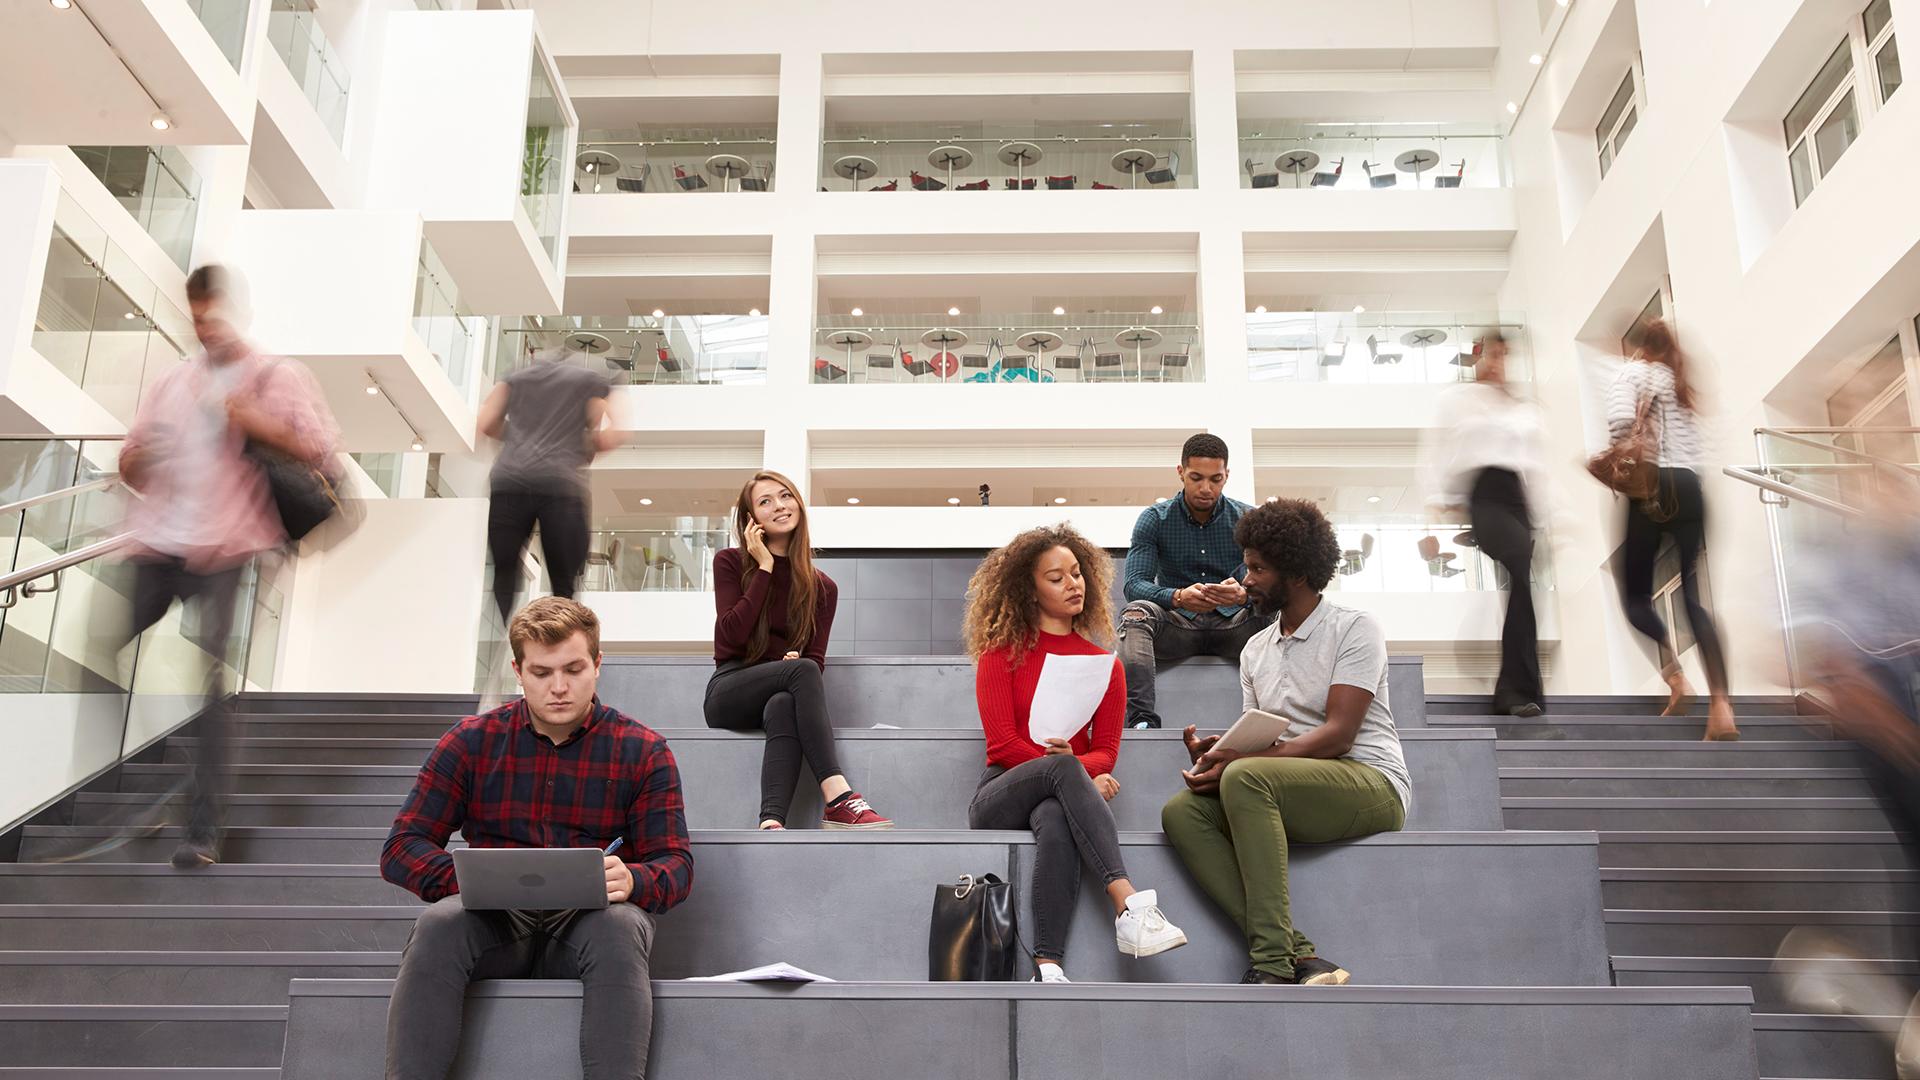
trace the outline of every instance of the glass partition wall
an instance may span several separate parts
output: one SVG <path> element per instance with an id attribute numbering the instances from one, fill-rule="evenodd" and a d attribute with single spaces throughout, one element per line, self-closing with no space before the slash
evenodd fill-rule
<path id="1" fill-rule="evenodd" d="M 61 193 L 32 338 L 33 349 L 126 425 L 131 423 L 143 389 L 195 347 L 191 323 L 68 195 Z"/>
<path id="2" fill-rule="evenodd" d="M 1040 120 L 955 123 L 866 122 L 828 121 L 823 139 L 821 191 L 908 191 L 1173 189 L 1195 187 L 1191 129 L 1186 119 L 1105 122 Z"/>
<path id="3" fill-rule="evenodd" d="M 348 112 L 349 76 L 344 63 L 330 44 L 317 18 L 310 0 L 272 0 L 268 25 L 268 40 L 284 61 L 295 82 L 314 107 L 322 122 L 337 144 L 344 145 L 344 131 Z"/>
<path id="4" fill-rule="evenodd" d="M 1383 122 L 1363 123 L 1294 119 L 1242 120 L 1239 126 L 1242 188 L 1320 188 L 1350 190 L 1491 188 L 1511 186 L 1501 137 L 1491 125 Z"/>
<path id="5" fill-rule="evenodd" d="M 469 313 L 461 303 L 457 287 L 431 243 L 423 240 L 417 272 L 413 322 L 416 332 L 461 394 L 471 404 L 477 404 L 479 382 L 476 376 L 483 365 L 477 352 L 486 346 L 485 320 Z"/>
<path id="6" fill-rule="evenodd" d="M 240 66 L 244 48 L 251 0 L 187 0 L 187 5 L 204 27 L 228 62 L 237 71 Z"/>
<path id="7" fill-rule="evenodd" d="M 183 271 L 189 268 L 201 186 L 200 178 L 180 150 L 174 147 L 107 146 L 75 146 L 70 149 Z"/>
<path id="8" fill-rule="evenodd" d="M 776 139 L 773 125 L 684 128 L 645 127 L 625 130 L 601 129 L 582 132 L 574 162 L 573 190 L 578 193 L 708 193 L 763 192 L 772 190 Z"/>
<path id="9" fill-rule="evenodd" d="M 568 165 L 566 161 L 569 129 L 564 108 L 557 96 L 541 56 L 536 52 L 531 59 L 531 75 L 520 185 L 521 194 L 527 215 L 549 258 L 557 260 L 558 238 L 562 227 L 563 201 L 566 189 Z"/>
<path id="10" fill-rule="evenodd" d="M 1434 312 L 1269 312 L 1257 310 L 1247 315 L 1249 379 L 1260 382 L 1392 383 L 1447 383 L 1472 381 L 1480 343 L 1493 331 L 1503 335 L 1509 347 L 1507 377 L 1514 382 L 1531 378 L 1524 325 L 1490 313 Z"/>
<path id="11" fill-rule="evenodd" d="M 815 338 L 814 383 L 1176 382 L 1204 380 L 1204 368 L 1196 313 L 1109 312 L 1092 315 L 1022 313 L 961 316 L 918 314 L 821 317 Z"/>
<path id="12" fill-rule="evenodd" d="M 495 351 L 500 363 L 510 370 L 535 358 L 560 359 L 605 372 L 615 385 L 730 385 L 765 384 L 767 368 L 767 318 L 763 315 L 710 314 L 678 316 L 536 316 L 501 318 Z"/>

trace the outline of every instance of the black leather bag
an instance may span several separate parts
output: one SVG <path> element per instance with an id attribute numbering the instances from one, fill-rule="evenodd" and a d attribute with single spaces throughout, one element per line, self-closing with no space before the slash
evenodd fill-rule
<path id="1" fill-rule="evenodd" d="M 333 484 L 323 472 L 310 464 L 256 442 L 248 442 L 246 455 L 260 465 L 266 478 L 277 513 L 290 543 L 300 541 L 340 511 L 341 503 Z"/>
<path id="2" fill-rule="evenodd" d="M 1016 976 L 1020 945 L 1017 927 L 1018 904 L 1014 886 L 991 873 L 978 877 L 963 875 L 958 883 L 937 885 L 929 930 L 929 981 L 1013 981 Z"/>

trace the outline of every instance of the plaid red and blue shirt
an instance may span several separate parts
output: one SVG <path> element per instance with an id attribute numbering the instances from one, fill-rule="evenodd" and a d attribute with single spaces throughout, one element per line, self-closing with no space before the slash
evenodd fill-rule
<path id="1" fill-rule="evenodd" d="M 630 901 L 653 913 L 664 913 L 683 901 L 691 890 L 693 864 L 678 770 L 664 737 L 596 700 L 584 725 L 558 746 L 534 730 L 524 699 L 461 721 L 442 736 L 426 760 L 383 848 L 382 877 L 432 902 L 458 893 L 453 862 L 444 845 L 457 828 L 471 847 L 606 847 L 618 837 L 635 881 Z"/>

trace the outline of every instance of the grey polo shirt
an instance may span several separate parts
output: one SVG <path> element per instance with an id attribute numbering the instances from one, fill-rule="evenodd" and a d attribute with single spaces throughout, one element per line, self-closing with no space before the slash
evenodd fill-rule
<path id="1" fill-rule="evenodd" d="M 1290 719 L 1289 738 L 1326 724 L 1328 689 L 1334 684 L 1352 685 L 1374 694 L 1347 758 L 1369 765 L 1384 774 L 1406 810 L 1411 812 L 1411 783 L 1390 709 L 1388 689 L 1388 655 L 1383 631 L 1371 614 L 1339 606 L 1323 596 L 1315 609 L 1291 635 L 1282 635 L 1279 619 L 1249 640 L 1239 659 L 1244 709 L 1257 709 Z"/>

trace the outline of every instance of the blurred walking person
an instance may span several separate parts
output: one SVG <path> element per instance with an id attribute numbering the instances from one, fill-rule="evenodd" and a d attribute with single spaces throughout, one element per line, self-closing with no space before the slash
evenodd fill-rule
<path id="1" fill-rule="evenodd" d="M 1628 500 L 1619 582 L 1624 610 L 1634 628 L 1654 643 L 1670 697 L 1663 715 L 1682 715 L 1692 693 L 1668 636 L 1668 629 L 1653 603 L 1655 562 L 1663 539 L 1672 536 L 1679 557 L 1682 599 L 1709 683 L 1710 703 L 1705 739 L 1728 742 L 1740 738 L 1729 697 L 1724 650 L 1714 619 L 1701 598 L 1696 564 L 1706 541 L 1706 514 L 1700 470 L 1707 465 L 1699 398 L 1689 378 L 1688 360 L 1668 322 L 1656 318 L 1646 326 L 1639 347 L 1613 383 L 1608 402 L 1609 435 L 1617 441 L 1627 438 L 1642 415 L 1657 435 L 1658 455 L 1654 494 L 1649 498 Z"/>
<path id="2" fill-rule="evenodd" d="M 1427 452 L 1429 513 L 1457 521 L 1464 511 L 1478 548 L 1505 570 L 1510 591 L 1503 625 L 1501 663 L 1494 691 L 1494 710 L 1518 717 L 1536 717 L 1542 714 L 1544 695 L 1538 655 L 1538 635 L 1530 575 L 1535 529 L 1546 507 L 1547 491 L 1542 417 L 1536 405 L 1516 394 L 1506 379 L 1507 342 L 1496 332 L 1482 339 L 1473 382 L 1451 388 L 1440 400 L 1433 443 Z"/>
<path id="3" fill-rule="evenodd" d="M 506 375 L 481 403 L 478 432 L 503 444 L 491 471 L 488 541 L 494 567 L 493 594 L 503 627 L 509 620 L 520 585 L 522 554 L 537 523 L 553 595 L 572 599 L 588 556 L 590 533 L 586 469 L 596 455 L 619 445 L 618 432 L 603 426 L 608 417 L 610 382 L 606 376 L 566 361 L 562 352 L 536 355 L 532 363 Z"/>
<path id="4" fill-rule="evenodd" d="M 202 645 L 210 654 L 205 706 L 197 723 L 199 749 L 190 781 L 187 831 L 171 862 L 178 869 L 195 869 L 217 861 L 232 752 L 232 721 L 225 699 L 223 660 L 233 623 L 236 595 L 245 567 L 258 554 L 280 546 L 288 539 L 260 454 L 271 453 L 325 471 L 335 445 L 336 430 L 310 373 L 298 365 L 262 355 L 245 339 L 246 305 L 242 283 L 222 267 L 210 264 L 194 270 L 187 280 L 187 298 L 201 353 L 162 375 L 145 395 L 123 445 L 119 466 L 124 482 L 143 497 L 130 502 L 128 526 L 134 537 L 132 614 L 129 641 L 162 619 L 175 600 L 195 606 Z"/>

